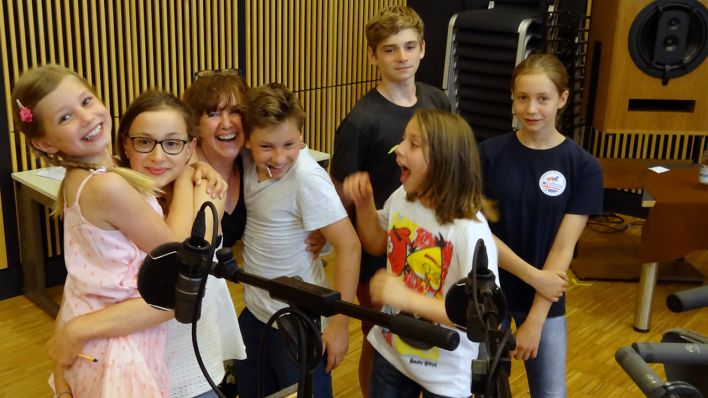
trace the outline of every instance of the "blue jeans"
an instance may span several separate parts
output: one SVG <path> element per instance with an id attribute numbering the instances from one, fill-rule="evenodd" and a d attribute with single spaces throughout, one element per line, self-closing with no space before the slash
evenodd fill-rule
<path id="1" fill-rule="evenodd" d="M 262 377 L 264 381 L 264 395 L 267 396 L 299 382 L 299 371 L 296 363 L 291 360 L 286 345 L 282 340 L 278 330 L 271 327 L 267 332 L 265 351 L 263 357 L 264 363 Z M 241 313 L 239 317 L 239 325 L 246 348 L 247 359 L 236 361 L 237 386 L 239 397 L 244 398 L 250 398 L 257 397 L 257 377 L 260 369 L 257 359 L 261 334 L 267 325 L 260 321 L 246 308 Z M 331 375 L 325 372 L 326 358 L 323 358 L 313 372 L 313 390 L 315 398 L 332 398 L 332 386 Z"/>
<path id="2" fill-rule="evenodd" d="M 210 390 L 206 392 L 194 397 L 195 398 L 218 398 L 218 395 L 212 390 Z"/>
<path id="3" fill-rule="evenodd" d="M 377 352 L 375 350 L 371 380 L 370 393 L 371 397 L 384 398 L 417 398 L 422 394 L 423 398 L 444 398 L 443 396 L 437 395 L 426 390 L 418 384 L 400 372 Z"/>
<path id="4" fill-rule="evenodd" d="M 524 361 L 531 398 L 566 398 L 566 361 L 567 329 L 565 315 L 546 319 L 543 328 L 536 358 Z M 527 313 L 512 311 L 510 314 L 518 328 L 526 319 Z M 509 322 L 507 318 L 504 325 L 508 327 Z"/>

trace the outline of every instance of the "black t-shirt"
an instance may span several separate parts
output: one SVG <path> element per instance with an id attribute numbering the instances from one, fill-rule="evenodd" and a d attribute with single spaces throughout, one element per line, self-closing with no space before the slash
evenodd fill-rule
<path id="1" fill-rule="evenodd" d="M 416 82 L 417 103 L 410 107 L 399 106 L 389 101 L 374 88 L 362 97 L 336 130 L 334 140 L 334 149 L 331 165 L 331 176 L 341 182 L 349 175 L 357 171 L 365 171 L 369 173 L 374 193 L 376 208 L 382 208 L 385 201 L 400 185 L 400 170 L 395 161 L 395 155 L 388 153 L 391 148 L 400 143 L 407 124 L 417 108 L 434 108 L 450 111 L 449 98 L 440 90 L 424 83 Z M 386 266 L 385 256 L 372 256 L 363 251 L 361 266 L 360 281 L 367 282 L 375 271 Z"/>
<path id="2" fill-rule="evenodd" d="M 242 238 L 245 228 L 247 214 L 245 205 L 243 189 L 243 167 L 240 155 L 236 160 L 236 165 L 238 168 L 240 179 L 239 198 L 235 207 L 233 213 L 224 212 L 221 223 L 223 239 L 223 247 L 232 247 L 236 242 Z"/>
<path id="3" fill-rule="evenodd" d="M 479 145 L 485 195 L 496 202 L 500 216 L 499 222 L 490 224 L 492 232 L 524 260 L 539 269 L 543 268 L 561 222 L 565 214 L 592 215 L 601 213 L 603 192 L 601 168 L 596 160 L 587 152 L 568 137 L 558 146 L 543 151 L 524 147 L 513 132 L 486 140 Z M 510 310 L 529 312 L 536 291 L 514 275 L 500 268 L 501 287 L 507 297 Z M 555 317 L 565 314 L 565 295 L 552 306 L 547 317 Z"/>

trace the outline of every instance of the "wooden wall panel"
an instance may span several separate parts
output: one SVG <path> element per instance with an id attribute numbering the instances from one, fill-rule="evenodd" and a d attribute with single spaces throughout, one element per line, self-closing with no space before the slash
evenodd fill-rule
<path id="1" fill-rule="evenodd" d="M 145 0 L 127 1 L 109 0 L 97 2 L 85 0 L 0 0 L 0 56 L 2 63 L 4 101 L 1 105 L 10 116 L 10 94 L 14 82 L 26 69 L 48 63 L 59 63 L 77 71 L 92 83 L 113 116 L 116 130 L 119 117 L 133 99 L 143 90 L 154 87 L 169 91 L 181 96 L 190 82 L 192 74 L 198 70 L 243 67 L 248 85 L 255 86 L 276 81 L 284 83 L 298 94 L 308 115 L 304 130 L 305 140 L 312 148 L 332 153 L 334 130 L 360 97 L 376 85 L 378 73 L 367 61 L 364 28 L 366 21 L 382 7 L 405 4 L 406 0 L 246 0 L 240 1 L 218 0 Z M 13 172 L 45 166 L 30 150 L 24 136 L 15 130 L 10 117 L 7 140 Z M 60 224 L 46 213 L 47 256 L 61 254 Z M 238 41 L 245 42 L 245 59 L 239 60 Z M 243 13 L 244 37 L 239 37 L 239 13 Z"/>
<path id="2" fill-rule="evenodd" d="M 8 115 L 9 153 L 13 172 L 45 166 L 30 150 L 24 136 L 15 130 L 11 116 L 11 91 L 14 83 L 24 71 L 32 67 L 49 63 L 62 64 L 78 72 L 94 85 L 99 95 L 113 116 L 115 131 L 121 114 L 138 94 L 148 88 L 159 88 L 181 96 L 195 71 L 218 68 L 234 68 L 238 66 L 238 13 L 244 11 L 238 9 L 237 2 L 224 0 L 192 1 L 147 0 L 127 1 L 108 0 L 96 2 L 84 0 L 0 0 L 0 55 L 2 63 L 4 102 L 2 106 Z M 45 214 L 47 256 L 61 255 L 60 223 L 51 217 Z M 6 263 L 0 257 L 0 267 Z M 14 208 L 14 203 L 3 203 Z"/>
<path id="3" fill-rule="evenodd" d="M 391 5 L 405 5 L 405 0 L 343 0 L 339 1 L 319 0 L 246 0 L 246 48 L 245 71 L 246 80 L 251 87 L 273 82 L 281 82 L 297 93 L 308 116 L 303 131 L 304 139 L 311 148 L 330 153 L 333 148 L 333 137 L 335 129 L 357 100 L 377 83 L 378 77 L 376 69 L 370 65 L 366 56 L 366 43 L 364 31 L 365 22 L 381 8 Z"/>

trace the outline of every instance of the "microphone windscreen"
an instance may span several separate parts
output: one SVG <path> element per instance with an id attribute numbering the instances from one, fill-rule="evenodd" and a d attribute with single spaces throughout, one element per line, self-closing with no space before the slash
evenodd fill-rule
<path id="1" fill-rule="evenodd" d="M 458 329 L 466 331 L 467 323 L 467 309 L 469 301 L 467 293 L 467 289 L 465 279 L 461 279 L 452 286 L 448 291 L 445 297 L 445 310 L 448 317 Z"/>
<path id="2" fill-rule="evenodd" d="M 175 306 L 175 289 L 180 269 L 180 265 L 178 254 L 181 244 L 177 242 L 171 242 L 160 245 L 149 253 L 146 257 L 138 273 L 138 290 L 140 294 L 147 303 L 158 308 L 172 310 Z"/>

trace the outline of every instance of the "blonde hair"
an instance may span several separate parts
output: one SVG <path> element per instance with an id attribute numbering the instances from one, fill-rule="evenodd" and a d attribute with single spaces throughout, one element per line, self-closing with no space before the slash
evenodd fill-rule
<path id="1" fill-rule="evenodd" d="M 298 130 L 302 130 L 305 118 L 305 113 L 296 95 L 288 89 L 285 85 L 278 83 L 270 83 L 250 90 L 244 108 L 243 126 L 247 139 L 255 128 L 278 125 L 289 119 L 293 119 L 297 126 Z"/>
<path id="2" fill-rule="evenodd" d="M 12 92 L 12 111 L 15 128 L 29 138 L 31 143 L 33 138 L 42 138 L 46 133 L 43 128 L 44 124 L 43 116 L 36 111 L 37 104 L 45 97 L 57 89 L 64 79 L 72 77 L 77 79 L 95 94 L 94 88 L 84 79 L 72 70 L 59 65 L 52 64 L 34 68 L 24 73 L 16 83 Z M 150 178 L 130 169 L 117 167 L 111 167 L 107 171 L 115 172 L 123 177 L 141 193 L 155 195 L 154 183 Z M 31 145 L 33 150 L 50 164 L 67 168 L 98 169 L 103 166 L 65 157 L 60 154 L 49 154 Z M 58 216 L 63 215 L 64 199 L 64 182 L 62 182 L 52 214 Z M 32 113 L 31 119 L 21 118 L 20 111 L 26 108 Z"/>
<path id="3" fill-rule="evenodd" d="M 412 29 L 417 33 L 419 42 L 423 41 L 424 24 L 421 18 L 412 8 L 405 6 L 391 6 L 382 9 L 366 23 L 365 32 L 368 46 L 375 52 L 379 43 L 389 37 L 397 34 L 401 31 L 407 29 Z"/>
<path id="4" fill-rule="evenodd" d="M 479 156 L 473 132 L 469 125 L 460 115 L 433 109 L 418 109 L 411 120 L 417 122 L 420 129 L 423 146 L 429 161 L 426 181 L 421 193 L 430 199 L 437 221 L 441 224 L 450 223 L 456 219 L 463 218 L 478 221 L 477 214 L 480 210 L 492 222 L 498 218 L 491 202 L 485 199 L 482 193 L 482 181 Z M 418 194 L 406 194 L 409 200 L 416 199 Z"/>
<path id="5" fill-rule="evenodd" d="M 527 58 L 516 66 L 513 72 L 511 82 L 511 90 L 513 93 L 515 84 L 518 78 L 522 76 L 534 74 L 545 74 L 558 90 L 559 95 L 568 89 L 568 76 L 566 68 L 560 60 L 553 54 L 532 54 Z"/>

